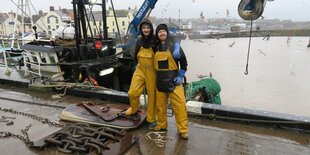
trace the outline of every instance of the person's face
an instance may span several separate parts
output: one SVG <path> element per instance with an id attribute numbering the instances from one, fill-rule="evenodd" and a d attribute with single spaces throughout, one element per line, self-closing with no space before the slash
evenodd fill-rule
<path id="1" fill-rule="evenodd" d="M 162 29 L 158 31 L 158 34 L 157 34 L 160 41 L 165 41 L 167 37 L 167 31 L 166 31 Z"/>
<path id="2" fill-rule="evenodd" d="M 144 35 L 145 36 L 149 36 L 150 34 L 151 29 L 149 24 L 143 24 L 142 27 L 142 32 Z"/>

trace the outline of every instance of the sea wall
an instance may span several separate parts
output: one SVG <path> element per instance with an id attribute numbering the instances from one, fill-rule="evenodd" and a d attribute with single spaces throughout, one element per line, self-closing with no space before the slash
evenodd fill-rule
<path id="1" fill-rule="evenodd" d="M 252 36 L 255 37 L 265 37 L 269 35 L 272 36 L 310 36 L 310 29 L 306 29 L 302 30 L 266 30 L 252 31 Z M 249 31 L 241 31 L 239 32 L 235 32 L 221 33 L 202 35 L 188 35 L 189 39 L 206 39 L 215 38 L 217 39 L 221 38 L 225 38 L 244 37 L 249 37 L 250 33 Z M 183 38 L 185 38 L 184 36 Z"/>

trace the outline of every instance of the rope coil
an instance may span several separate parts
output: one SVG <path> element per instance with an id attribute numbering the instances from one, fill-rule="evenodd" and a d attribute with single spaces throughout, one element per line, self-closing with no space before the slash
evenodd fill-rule
<path id="1" fill-rule="evenodd" d="M 145 136 L 147 140 L 151 140 L 151 141 L 155 142 L 156 145 L 160 147 L 164 147 L 164 146 L 166 143 L 170 138 L 167 136 L 165 135 L 168 133 L 164 132 L 150 132 L 145 135 Z"/>

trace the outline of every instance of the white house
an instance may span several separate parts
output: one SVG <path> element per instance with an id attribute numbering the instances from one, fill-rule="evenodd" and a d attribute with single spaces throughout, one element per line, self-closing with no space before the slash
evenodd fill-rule
<path id="1" fill-rule="evenodd" d="M 13 13 L 8 13 L 8 14 L 7 18 L 3 21 L 2 26 L 3 24 L 3 30 L 2 28 L 3 34 L 9 35 L 14 33 L 15 16 L 17 14 Z M 20 32 L 21 34 L 22 29 L 21 31 L 21 22 L 17 20 L 16 23 L 15 33 L 18 35 Z"/>
<path id="2" fill-rule="evenodd" d="M 67 27 L 71 26 L 71 24 L 73 20 L 70 16 L 70 12 L 69 12 L 65 9 L 59 10 L 55 10 L 54 7 L 51 6 L 49 12 L 45 14 L 35 22 L 35 24 L 37 27 L 37 31 L 40 32 L 47 32 L 48 35 L 54 35 L 56 34 L 56 30 L 61 26 Z"/>

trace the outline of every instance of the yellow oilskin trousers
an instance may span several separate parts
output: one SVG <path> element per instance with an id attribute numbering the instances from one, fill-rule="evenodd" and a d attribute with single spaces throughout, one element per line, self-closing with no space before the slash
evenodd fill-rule
<path id="1" fill-rule="evenodd" d="M 128 115 L 136 113 L 139 108 L 140 98 L 141 94 L 143 93 L 144 85 L 146 85 L 146 90 L 148 95 L 147 116 L 147 121 L 150 122 L 155 122 L 156 120 L 156 114 L 155 109 L 156 111 L 155 102 L 155 86 L 156 88 L 155 80 L 154 57 L 154 53 L 152 48 L 145 48 L 141 47 L 137 55 L 137 59 L 138 63 L 134 72 L 128 93 L 130 101 L 130 108 L 126 112 L 127 116 Z"/>
<path id="2" fill-rule="evenodd" d="M 177 126 L 178 132 L 181 134 L 188 133 L 188 119 L 186 105 L 186 101 L 184 93 L 184 89 L 182 85 L 177 85 L 173 91 L 169 93 L 163 92 L 159 92 L 156 88 L 156 103 L 157 115 L 158 119 L 157 122 L 157 126 L 154 128 L 161 129 L 166 129 L 168 125 L 167 124 L 167 112 L 168 98 L 170 98 L 170 100 L 173 110 L 175 114 L 175 118 Z M 159 51 L 155 53 L 154 64 L 158 75 L 160 71 L 174 71 L 178 70 L 178 69 L 177 65 L 170 51 Z M 160 65 L 160 63 L 165 64 L 169 64 L 167 65 Z M 164 67 L 159 67 L 162 66 L 167 66 L 166 68 Z M 166 61 L 166 63 L 162 62 Z"/>

